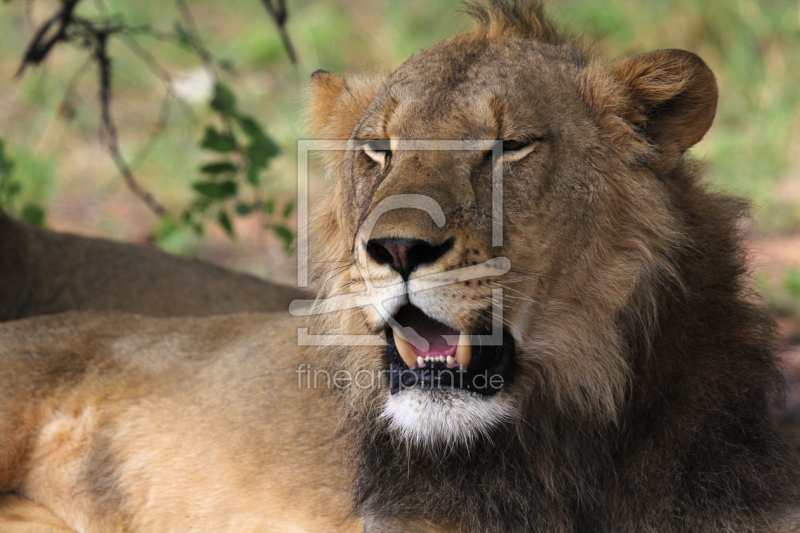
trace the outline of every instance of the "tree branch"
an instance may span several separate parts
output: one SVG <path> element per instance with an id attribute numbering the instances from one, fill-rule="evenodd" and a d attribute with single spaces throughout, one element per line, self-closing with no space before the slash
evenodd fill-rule
<path id="1" fill-rule="evenodd" d="M 96 0 L 98 9 L 104 16 L 102 20 L 87 19 L 75 15 L 76 6 L 82 0 L 60 0 L 60 9 L 37 29 L 25 52 L 15 76 L 21 76 L 29 65 L 40 65 L 58 43 L 70 43 L 89 51 L 87 63 L 79 69 L 70 82 L 63 101 L 69 97 L 86 69 L 92 62 L 97 65 L 99 77 L 100 137 L 129 190 L 138 197 L 158 216 L 163 216 L 167 211 L 138 181 L 132 167 L 122 155 L 119 144 L 118 132 L 112 111 L 112 60 L 108 53 L 108 41 L 111 36 L 117 35 L 136 56 L 143 61 L 154 75 L 164 83 L 167 92 L 155 131 L 148 144 L 135 160 L 138 164 L 151 146 L 154 138 L 160 135 L 166 125 L 170 98 L 178 103 L 192 117 L 191 108 L 181 101 L 174 92 L 171 82 L 172 77 L 145 48 L 137 42 L 135 35 L 148 35 L 154 38 L 173 42 L 192 51 L 211 69 L 226 68 L 224 64 L 214 58 L 202 40 L 186 0 L 175 0 L 186 27 L 186 32 L 173 34 L 158 32 L 146 26 L 134 27 L 108 17 L 103 0 Z M 261 0 L 277 27 L 289 57 L 293 64 L 297 62 L 296 54 L 285 28 L 287 17 L 285 0 Z"/>
<path id="2" fill-rule="evenodd" d="M 31 40 L 15 75 L 17 77 L 21 76 L 28 65 L 38 65 L 46 58 L 52 49 L 58 42 L 66 40 L 66 31 L 69 27 L 73 19 L 73 12 L 80 0 L 62 0 L 62 8 L 42 25 Z M 56 24 L 57 27 L 54 33 L 50 31 Z"/>
<path id="3" fill-rule="evenodd" d="M 120 151 L 116 126 L 111 111 L 111 61 L 107 52 L 107 39 L 109 34 L 98 30 L 95 34 L 96 42 L 93 53 L 98 65 L 100 90 L 99 91 L 99 98 L 101 106 L 101 140 L 105 141 L 108 150 L 114 162 L 131 192 L 137 196 L 158 216 L 162 216 L 166 213 L 166 209 L 154 199 L 154 197 L 139 184 L 132 171 L 125 160 Z"/>
<path id="4" fill-rule="evenodd" d="M 297 64 L 297 58 L 295 50 L 292 44 L 285 26 L 287 20 L 288 14 L 286 9 L 285 0 L 275 0 L 275 4 L 270 0 L 260 0 L 273 20 L 276 25 L 284 47 L 290 60 L 293 64 Z"/>

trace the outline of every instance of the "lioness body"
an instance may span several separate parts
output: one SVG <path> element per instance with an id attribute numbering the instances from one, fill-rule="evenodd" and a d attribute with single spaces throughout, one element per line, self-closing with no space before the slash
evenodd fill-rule
<path id="1" fill-rule="evenodd" d="M 311 260 L 320 291 L 315 304 L 292 309 L 315 317 L 306 323 L 270 316 L 158 320 L 126 315 L 72 315 L 8 324 L 0 328 L 0 487 L 42 503 L 79 531 L 230 531 L 296 528 L 317 531 L 359 526 L 345 518 L 352 512 L 369 532 L 447 531 L 625 532 L 788 532 L 800 529 L 800 467 L 768 411 L 778 387 L 772 321 L 748 292 L 737 224 L 743 204 L 705 189 L 697 166 L 683 154 L 703 137 L 713 121 L 718 96 L 713 74 L 698 56 L 678 49 L 657 51 L 614 63 L 588 59 L 549 23 L 537 2 L 491 0 L 471 7 L 477 28 L 418 53 L 391 75 L 347 80 L 321 71 L 314 74 L 312 122 L 321 138 L 345 140 L 348 149 L 326 153 L 332 188 L 317 207 L 311 230 Z M 314 389 L 320 371 L 328 395 Z"/>
<path id="2" fill-rule="evenodd" d="M 229 270 L 201 261 L 173 256 L 152 248 L 34 228 L 0 213 L 0 321 L 77 310 L 115 310 L 141 313 L 153 316 L 200 316 L 238 312 L 254 312 L 285 311 L 292 299 L 305 297 L 300 290 Z"/>
<path id="3" fill-rule="evenodd" d="M 0 379 L 2 393 L 2 487 L 44 505 L 77 531 L 104 533 L 119 531 L 354 531 L 354 524 L 347 519 L 348 486 L 341 456 L 332 437 L 335 426 L 318 389 L 298 387 L 298 369 L 302 353 L 296 345 L 296 320 L 266 315 L 235 315 L 204 320 L 159 320 L 138 316 L 102 316 L 91 314 L 70 314 L 6 324 L 0 330 L 4 356 Z M 32 334 L 40 340 L 33 351 L 27 349 Z M 8 477 L 11 464 L 19 470 Z"/>
<path id="4" fill-rule="evenodd" d="M 72 529 L 67 527 L 64 522 L 51 512 L 41 505 L 13 494 L 3 494 L 0 498 L 0 529 L 5 533 L 74 533 Z"/>

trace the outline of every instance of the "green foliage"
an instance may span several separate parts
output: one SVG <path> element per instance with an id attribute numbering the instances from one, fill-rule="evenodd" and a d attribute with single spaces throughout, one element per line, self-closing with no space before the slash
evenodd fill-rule
<path id="1" fill-rule="evenodd" d="M 800 317 L 800 269 L 796 268 L 789 268 L 780 278 L 774 279 L 769 279 L 763 275 L 757 279 L 757 286 L 759 290 L 765 297 L 772 308 L 782 315 Z"/>
<path id="2" fill-rule="evenodd" d="M 239 110 L 236 96 L 230 88 L 221 83 L 217 83 L 209 105 L 213 113 L 216 124 L 207 126 L 199 143 L 200 148 L 213 155 L 215 159 L 200 166 L 199 171 L 204 179 L 191 183 L 192 190 L 196 193 L 180 217 L 166 216 L 155 235 L 157 241 L 164 244 L 184 228 L 190 228 L 198 235 L 203 235 L 207 224 L 214 221 L 230 238 L 235 236 L 233 217 L 247 217 L 259 212 L 265 213 L 265 227 L 276 234 L 284 243 L 284 249 L 290 251 L 294 241 L 293 232 L 284 224 L 293 211 L 293 203 L 287 203 L 279 217 L 275 215 L 276 197 L 263 197 L 262 176 L 272 160 L 280 154 L 280 149 L 257 120 Z"/>
<path id="3" fill-rule="evenodd" d="M 24 203 L 19 211 L 16 208 L 17 200 L 19 195 L 22 191 L 22 183 L 18 180 L 14 178 L 13 173 L 15 166 L 15 162 L 8 157 L 5 150 L 6 146 L 5 141 L 0 138 L 0 208 L 8 213 L 21 219 L 29 224 L 39 227 L 44 227 L 46 214 L 42 206 L 31 202 Z"/>
<path id="4" fill-rule="evenodd" d="M 228 153 L 233 152 L 236 148 L 235 140 L 231 135 L 227 135 L 218 131 L 216 128 L 210 126 L 206 128 L 204 136 L 200 143 L 200 147 L 213 151 L 221 153 Z"/>
<path id="5" fill-rule="evenodd" d="M 794 301 L 798 313 L 800 313 L 800 269 L 790 269 L 786 274 L 784 282 L 784 287 Z"/>
<path id="6" fill-rule="evenodd" d="M 46 214 L 44 210 L 41 206 L 34 204 L 25 204 L 20 213 L 20 218 L 24 221 L 31 225 L 39 227 L 44 227 Z"/>
<path id="7" fill-rule="evenodd" d="M 693 151 L 710 163 L 709 169 L 714 185 L 755 200 L 763 210 L 755 214 L 760 226 L 769 231 L 787 232 L 800 229 L 800 213 L 789 205 L 800 203 L 798 196 L 787 198 L 776 190 L 781 182 L 796 178 L 797 168 L 796 148 L 800 139 L 800 89 L 800 4 L 794 0 L 712 0 L 701 2 L 690 0 L 656 0 L 644 3 L 627 0 L 609 0 L 605 2 L 586 2 L 579 0 L 564 0 L 550 3 L 558 20 L 568 27 L 582 31 L 591 43 L 595 41 L 613 57 L 625 56 L 659 48 L 682 48 L 695 52 L 707 62 L 716 75 L 720 90 L 720 98 L 714 125 L 705 138 Z"/>
<path id="8" fill-rule="evenodd" d="M 287 227 L 283 225 L 279 224 L 271 224 L 269 227 L 273 230 L 278 237 L 283 241 L 284 245 L 284 250 L 288 253 L 293 249 L 294 243 L 294 235 L 292 231 Z"/>
<path id="9" fill-rule="evenodd" d="M 196 182 L 192 184 L 194 189 L 206 197 L 217 200 L 224 200 L 236 196 L 238 188 L 236 181 L 223 181 L 221 182 Z"/>
<path id="10" fill-rule="evenodd" d="M 17 182 L 12 180 L 12 174 L 14 166 L 14 162 L 8 158 L 5 152 L 5 142 L 0 138 L 0 207 L 8 209 L 15 196 L 21 191 L 21 185 Z"/>
<path id="11" fill-rule="evenodd" d="M 161 221 L 156 232 L 158 245 L 170 251 L 186 252 L 202 240 L 203 231 L 212 225 L 226 231 L 220 207 L 234 228 L 242 217 L 257 218 L 273 232 L 269 224 L 285 225 L 286 200 L 294 193 L 292 154 L 275 159 L 268 139 L 279 139 L 291 151 L 290 140 L 304 137 L 300 118 L 309 74 L 319 67 L 345 75 L 357 72 L 393 70 L 412 53 L 472 26 L 469 18 L 456 12 L 464 6 L 462 0 L 390 0 L 386 2 L 290 0 L 288 28 L 301 60 L 300 68 L 289 67 L 281 41 L 257 0 L 198 0 L 186 3 L 195 11 L 196 29 L 189 21 L 171 22 L 180 15 L 173 2 L 104 0 L 112 19 L 151 25 L 155 29 L 174 36 L 173 43 L 143 38 L 141 43 L 177 79 L 201 66 L 191 49 L 197 31 L 220 66 L 223 58 L 236 58 L 235 83 L 216 91 L 212 103 L 190 118 L 179 112 L 170 114 L 168 127 L 136 168 L 143 183 L 172 212 Z M 756 231 L 788 233 L 800 230 L 800 192 L 790 183 L 800 175 L 796 153 L 800 142 L 800 17 L 798 0 L 668 0 L 587 2 L 583 0 L 546 0 L 546 6 L 560 27 L 580 33 L 589 49 L 612 60 L 660 48 L 684 48 L 699 54 L 715 72 L 720 88 L 719 109 L 711 131 L 692 152 L 707 163 L 711 185 L 755 198 Z M 100 191 L 91 201 L 97 205 L 97 228 L 114 227 L 119 211 L 107 192 L 119 189 L 118 174 L 102 155 L 97 157 L 96 89 L 91 69 L 75 88 L 76 98 L 70 100 L 74 116 L 66 126 L 59 111 L 65 86 L 81 66 L 84 57 L 71 49 L 46 66 L 46 77 L 33 70 L 4 89 L 10 101 L 20 103 L 6 123 L 25 125 L 3 131 L 15 150 L 15 175 L 25 178 L 16 202 L 66 201 L 78 175 L 86 191 Z M 115 52 L 114 84 L 118 94 L 126 96 L 115 104 L 125 155 L 137 153 L 157 124 L 159 84 L 141 58 L 119 46 Z M 23 2 L 0 3 L 0 60 L 6 72 L 14 72 L 32 34 Z M 236 182 L 236 195 L 220 199 L 224 186 L 213 186 L 209 197 L 193 184 Z M 791 290 L 779 275 L 770 286 L 789 306 Z M 45 16 L 61 3 L 57 0 L 37 1 L 37 16 Z M 83 0 L 79 9 L 82 17 L 97 17 L 97 3 Z M 268 126 L 266 139 L 247 152 L 261 125 Z M 239 114 L 244 110 L 259 119 L 254 124 Z M 55 172 L 65 180 L 52 181 Z"/>

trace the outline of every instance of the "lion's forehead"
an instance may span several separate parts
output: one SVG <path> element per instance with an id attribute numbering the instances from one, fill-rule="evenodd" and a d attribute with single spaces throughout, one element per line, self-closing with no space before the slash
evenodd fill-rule
<path id="1" fill-rule="evenodd" d="M 391 75 L 367 112 L 361 129 L 402 138 L 460 139 L 484 138 L 498 133 L 498 127 L 511 124 L 522 127 L 551 128 L 569 121 L 578 111 L 579 98 L 575 89 L 578 69 L 582 68 L 564 47 L 544 46 L 545 51 L 532 47 L 515 50 L 494 50 L 490 48 L 474 54 L 456 54 L 434 48 L 418 53 Z"/>

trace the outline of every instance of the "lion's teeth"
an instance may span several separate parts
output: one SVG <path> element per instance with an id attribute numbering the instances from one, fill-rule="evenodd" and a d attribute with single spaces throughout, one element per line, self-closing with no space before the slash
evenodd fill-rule
<path id="1" fill-rule="evenodd" d="M 452 366 L 458 363 L 462 368 L 466 368 L 470 364 L 472 350 L 469 335 L 465 333 L 460 334 L 458 343 L 455 354 L 446 356 L 442 355 L 417 355 L 414 351 L 409 341 L 405 338 L 400 330 L 393 328 L 395 345 L 400 356 L 409 369 L 425 367 L 429 363 L 447 363 L 448 366 Z"/>
<path id="2" fill-rule="evenodd" d="M 459 338 L 458 344 L 455 355 L 455 360 L 463 367 L 467 367 L 470 363 L 472 352 L 469 335 L 461 331 Z"/>
<path id="3" fill-rule="evenodd" d="M 393 328 L 395 344 L 399 354 L 409 369 L 413 368 L 418 359 L 413 350 L 409 342 L 403 338 L 402 334 L 398 330 Z"/>

